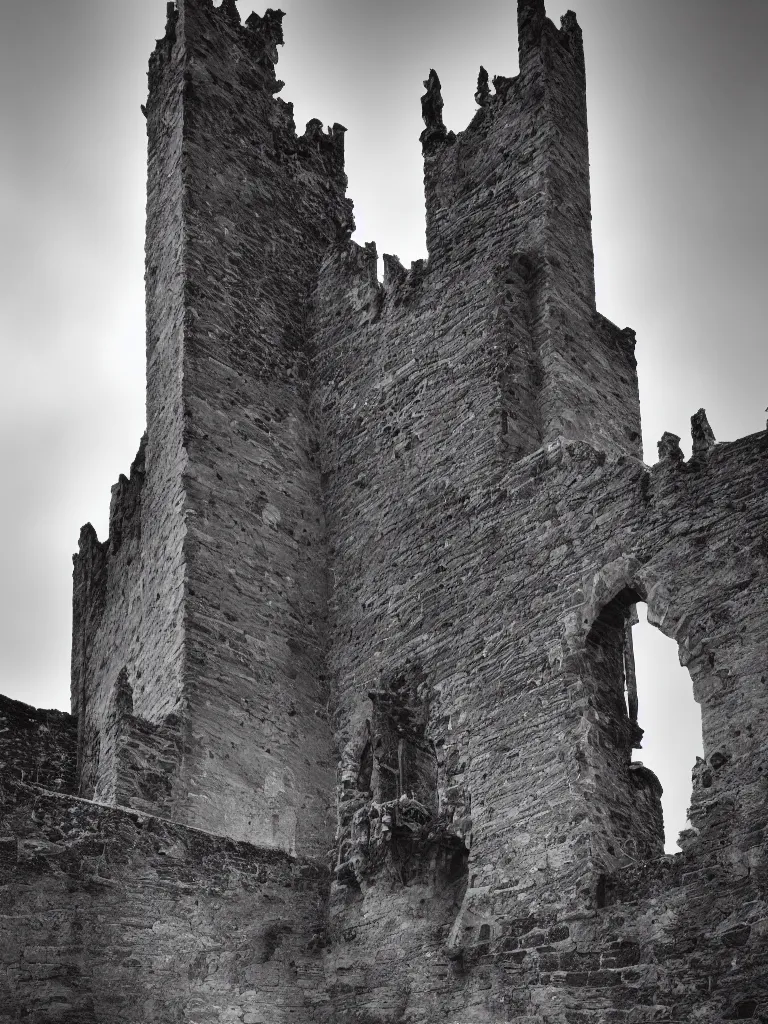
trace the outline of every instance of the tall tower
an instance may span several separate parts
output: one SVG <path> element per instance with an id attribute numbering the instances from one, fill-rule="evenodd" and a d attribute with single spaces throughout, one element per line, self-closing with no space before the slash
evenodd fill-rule
<path id="1" fill-rule="evenodd" d="M 307 854 L 324 854 L 329 846 L 334 771 L 323 646 L 326 609 L 326 554 L 316 441 L 308 419 L 306 305 L 325 251 L 352 231 L 351 204 L 345 197 L 342 127 L 310 122 L 303 136 L 295 133 L 291 106 L 275 96 L 283 85 L 274 77 L 282 14 L 271 10 L 242 24 L 234 1 L 184 0 L 169 5 L 166 33 L 151 57 L 147 108 L 149 155 L 146 262 L 147 342 L 147 438 L 132 477 L 115 489 L 109 544 L 105 548 L 86 530 L 76 564 L 73 704 L 81 719 L 81 793 L 145 807 L 207 830 Z"/>
<path id="2" fill-rule="evenodd" d="M 570 796 L 580 816 L 588 797 L 568 776 L 568 766 L 546 755 L 554 728 L 567 729 L 560 670 L 549 664 L 559 641 L 561 608 L 551 599 L 563 581 L 553 572 L 548 594 L 537 590 L 546 580 L 559 515 L 560 487 L 536 485 L 551 450 L 599 451 L 601 460 L 639 458 L 640 424 L 633 331 L 618 329 L 595 310 L 584 62 L 581 31 L 572 13 L 556 28 L 546 17 L 542 0 L 523 0 L 518 4 L 520 73 L 514 78 L 479 76 L 476 117 L 458 136 L 444 126 L 439 76 L 431 71 L 422 100 L 428 259 L 407 271 L 387 255 L 383 285 L 375 279 L 375 247 L 336 246 L 322 265 L 314 306 L 316 403 L 320 411 L 326 512 L 335 578 L 329 663 L 337 697 L 338 747 L 347 753 L 340 816 L 343 835 L 369 782 L 356 783 L 369 741 L 387 749 L 387 734 L 403 729 L 413 737 L 410 759 L 418 779 L 400 778 L 401 792 L 415 786 L 425 806 L 437 806 L 471 848 L 478 880 L 490 882 L 513 820 L 524 833 L 526 816 L 533 813 L 537 824 L 520 855 L 533 867 L 547 858 L 548 831 L 555 833 L 562 806 L 536 806 L 529 758 L 513 756 L 522 744 L 542 754 L 540 785 Z M 561 863 L 582 872 L 590 831 L 603 826 L 587 813 L 569 845 L 556 850 Z M 624 706 L 620 757 L 629 771 L 631 726 Z M 407 702 L 406 726 L 383 709 Z M 609 700 L 622 708 L 624 684 L 617 678 Z M 520 494 L 528 496 L 525 517 L 510 512 Z M 544 688 L 525 708 L 533 678 Z M 424 771 L 424 751 L 432 751 L 433 769 Z M 395 768 L 394 746 L 383 774 Z"/>
<path id="3" fill-rule="evenodd" d="M 147 240 L 147 433 L 131 475 L 114 488 L 109 541 L 103 545 L 86 528 L 76 566 L 72 703 L 80 718 L 81 793 L 151 810 L 210 831 L 317 856 L 331 845 L 337 749 L 344 778 L 372 725 L 370 699 L 384 679 L 414 678 L 414 762 L 435 791 L 423 796 L 450 817 L 464 814 L 440 793 L 471 799 L 463 775 L 427 767 L 441 730 L 463 699 L 464 679 L 501 671 L 492 658 L 477 666 L 474 649 L 510 611 L 504 576 L 482 574 L 489 603 L 469 601 L 473 578 L 500 557 L 496 533 L 470 508 L 503 504 L 503 476 L 520 460 L 557 439 L 585 442 L 611 455 L 639 455 L 640 432 L 632 332 L 618 330 L 595 311 L 583 47 L 574 15 L 553 27 L 540 0 L 518 3 L 520 72 L 516 79 L 479 75 L 477 116 L 458 137 L 443 124 L 439 77 L 431 72 L 423 101 L 428 260 L 407 271 L 388 255 L 383 285 L 376 278 L 376 248 L 349 242 L 352 220 L 343 165 L 343 127 L 310 122 L 300 138 L 274 72 L 283 15 L 269 11 L 242 24 L 234 1 L 184 0 L 168 6 L 166 33 L 150 59 L 148 107 L 149 161 Z M 506 540 L 528 552 L 519 523 Z M 473 638 L 460 658 L 457 637 Z"/>

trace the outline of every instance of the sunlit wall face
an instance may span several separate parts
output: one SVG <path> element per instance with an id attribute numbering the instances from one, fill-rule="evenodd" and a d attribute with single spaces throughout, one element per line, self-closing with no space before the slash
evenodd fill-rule
<path id="1" fill-rule="evenodd" d="M 0 120 L 4 141 L 0 158 L 0 346 L 0 448 L 3 474 L 0 645 L 0 689 L 36 705 L 68 707 L 71 555 L 82 523 L 90 520 L 105 537 L 110 486 L 132 461 L 144 422 L 143 236 L 146 126 L 138 105 L 145 99 L 147 54 L 164 27 L 165 0 L 110 4 L 95 0 L 28 0 L 4 6 L 0 19 Z M 754 0 L 580 0 L 577 11 L 585 36 L 591 140 L 594 234 L 599 309 L 612 320 L 637 329 L 646 460 L 655 461 L 655 443 L 665 429 L 687 437 L 689 416 L 703 404 L 720 441 L 764 428 L 768 369 L 761 304 L 768 250 L 768 202 L 766 198 L 768 77 L 764 56 L 765 4 Z M 514 0 L 478 0 L 472 7 L 450 0 L 283 0 L 286 42 L 278 68 L 300 129 L 310 117 L 346 124 L 349 192 L 356 202 L 357 238 L 408 261 L 425 256 L 419 97 L 430 66 L 441 74 L 447 126 L 460 131 L 472 117 L 477 70 L 481 63 L 494 75 L 517 71 Z M 558 20 L 567 5 L 550 0 L 549 15 Z M 644 722 L 650 740 L 654 727 L 650 708 Z M 241 2 L 243 17 L 254 5 Z"/>

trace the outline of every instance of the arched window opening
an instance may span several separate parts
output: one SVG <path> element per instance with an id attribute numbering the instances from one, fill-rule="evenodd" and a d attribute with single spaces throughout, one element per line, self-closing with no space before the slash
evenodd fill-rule
<path id="1" fill-rule="evenodd" d="M 680 832 L 687 828 L 687 814 L 691 796 L 691 771 L 698 757 L 703 757 L 701 708 L 694 698 L 690 674 L 679 662 L 677 644 L 647 621 L 646 605 L 638 605 L 638 621 L 632 630 L 636 683 L 636 699 L 643 732 L 641 748 L 635 756 L 657 776 L 663 788 L 662 803 L 664 815 L 665 849 L 667 853 L 678 853 L 677 840 Z"/>
<path id="2" fill-rule="evenodd" d="M 606 830 L 608 854 L 620 852 L 645 858 L 676 852 L 679 833 L 687 827 L 687 812 L 691 796 L 691 771 L 703 747 L 700 709 L 694 699 L 690 674 L 679 665 L 676 643 L 648 623 L 645 606 L 638 592 L 627 586 L 602 608 L 588 635 L 589 675 L 594 687 L 591 698 L 600 732 L 597 774 L 609 807 L 603 818 Z"/>

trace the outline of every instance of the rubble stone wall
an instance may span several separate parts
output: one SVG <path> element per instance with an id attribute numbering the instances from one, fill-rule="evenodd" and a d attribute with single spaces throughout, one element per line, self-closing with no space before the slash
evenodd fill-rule
<path id="1" fill-rule="evenodd" d="M 39 710 L 22 703 L 0 695 L 0 778 L 34 784 L 65 793 L 73 793 L 77 786 L 77 720 L 71 715 L 55 710 Z"/>
<path id="2" fill-rule="evenodd" d="M 765 550 L 768 435 L 763 433 L 714 447 L 697 460 L 664 459 L 651 470 L 629 457 L 610 458 L 581 442 L 560 442 L 521 461 L 492 487 L 440 511 L 461 554 L 462 577 L 433 618 L 431 596 L 452 583 L 449 571 L 420 576 L 417 594 L 403 586 L 389 605 L 394 615 L 415 605 L 425 612 L 410 632 L 369 628 L 368 658 L 376 664 L 394 665 L 406 650 L 421 666 L 429 733 L 438 753 L 440 812 L 469 851 L 463 882 L 435 864 L 437 821 L 414 848 L 404 833 L 387 836 L 351 830 L 355 873 L 338 873 L 330 907 L 337 929 L 354 919 L 355 943 L 341 938 L 328 954 L 331 977 L 337 960 L 367 1007 L 391 1007 L 370 1021 L 534 1021 L 723 1020 L 765 1004 L 765 891 L 768 853 L 764 799 L 768 762 L 757 724 L 765 713 L 767 567 Z M 607 674 L 589 635 L 605 608 L 627 590 L 648 605 L 649 619 L 679 643 L 702 714 L 705 761 L 693 767 L 692 824 L 676 857 L 661 856 L 660 813 L 652 776 L 632 768 L 623 680 Z M 438 529 L 424 505 L 415 509 L 398 549 L 405 564 L 426 531 Z M 394 930 L 391 916 L 410 920 L 421 905 L 434 905 L 433 931 L 415 924 Z M 404 859 L 424 869 L 396 893 L 392 881 Z M 339 996 L 339 1021 L 356 1021 L 349 996 Z M 359 585 L 375 590 L 377 567 L 373 564 Z M 450 620 L 457 642 L 429 625 Z M 394 990 L 411 994 L 395 1013 Z M 443 991 L 441 1016 L 435 1016 L 434 991 Z M 356 713 L 375 719 L 370 704 Z"/>
<path id="3" fill-rule="evenodd" d="M 309 1024 L 318 1005 L 326 1001 L 318 952 L 323 940 L 327 875 L 313 863 L 216 837 L 141 814 L 109 808 L 19 785 L 6 792 L 0 829 L 0 908 L 4 924 L 0 941 L 0 1023 L 7 1024 L 21 1020 L 36 1024 L 131 1024 L 178 1021 L 216 1024 L 225 1021 L 253 1024 Z"/>
<path id="4" fill-rule="evenodd" d="M 570 12 L 556 29 L 539 0 L 518 0 L 520 75 L 478 79 L 478 114 L 460 135 L 445 129 L 438 73 L 431 71 L 422 104 L 429 259 L 405 268 L 389 254 L 379 283 L 376 245 L 351 243 L 351 201 L 344 197 L 343 128 L 312 121 L 299 137 L 275 76 L 282 13 L 240 19 L 235 0 L 178 0 L 150 62 L 147 275 L 148 432 L 129 475 L 114 487 L 107 541 L 85 526 L 74 568 L 72 719 L 0 702 L 3 816 L 0 825 L 0 976 L 0 1021 L 239 1021 L 243 1024 L 628 1024 L 768 1019 L 768 757 L 762 727 L 768 718 L 768 432 L 718 445 L 702 410 L 692 418 L 693 456 L 686 461 L 673 434 L 662 437 L 656 466 L 642 463 L 634 338 L 595 311 L 582 33 Z M 634 760 L 644 721 L 632 683 L 631 625 L 637 603 L 678 646 L 702 712 L 704 756 L 693 768 L 690 819 L 678 856 L 665 856 L 659 780 Z"/>

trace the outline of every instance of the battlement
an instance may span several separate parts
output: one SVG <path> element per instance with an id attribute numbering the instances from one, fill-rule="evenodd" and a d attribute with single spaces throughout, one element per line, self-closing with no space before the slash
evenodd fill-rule
<path id="1" fill-rule="evenodd" d="M 155 53 L 176 41 L 176 27 L 180 18 L 193 11 L 216 12 L 222 20 L 221 24 L 232 26 L 241 26 L 242 22 L 235 0 L 222 0 L 216 5 L 213 0 L 170 0 L 166 5 L 166 27 L 164 37 L 157 41 Z M 264 53 L 274 66 L 277 62 L 277 46 L 283 44 L 282 18 L 286 15 L 284 11 L 268 8 L 262 17 L 254 12 L 247 18 L 244 26 L 250 45 Z"/>
<path id="2" fill-rule="evenodd" d="M 521 72 L 526 70 L 530 59 L 536 59 L 541 52 L 544 39 L 557 43 L 572 56 L 583 68 L 584 58 L 582 33 L 575 13 L 569 10 L 562 16 L 559 28 L 547 17 L 544 0 L 518 0 L 518 47 Z"/>
<path id="3" fill-rule="evenodd" d="M 431 259 L 456 261 L 462 255 L 497 246 L 497 234 L 491 230 L 490 217 L 503 218 L 504 234 L 517 249 L 539 249 L 543 254 L 558 241 L 554 229 L 557 212 L 568 230 L 573 257 L 580 261 L 582 280 L 572 282 L 594 304 L 593 262 L 591 240 L 585 73 L 580 28 L 572 12 L 563 17 L 560 30 L 546 17 L 544 3 L 532 0 L 518 5 L 520 71 L 515 77 L 493 76 L 491 89 L 488 72 L 481 66 L 475 96 L 479 109 L 465 130 L 457 134 L 447 130 L 443 122 L 443 102 L 439 77 L 433 68 L 424 83 L 426 91 L 421 101 L 425 129 L 421 137 L 425 161 L 425 187 L 427 211 L 427 246 Z"/>
<path id="4" fill-rule="evenodd" d="M 557 44 L 559 56 L 570 55 L 577 69 L 584 73 L 583 37 L 575 13 L 569 10 L 561 19 L 561 25 L 558 29 L 546 15 L 544 3 L 539 0 L 522 0 L 518 5 L 518 28 L 519 74 L 512 77 L 494 75 L 492 79 L 493 93 L 490 86 L 488 72 L 482 65 L 479 71 L 475 96 L 479 109 L 465 130 L 458 133 L 448 130 L 443 123 L 443 102 L 439 77 L 433 68 L 424 83 L 426 92 L 422 99 L 422 115 L 426 126 L 421 138 L 425 154 L 441 143 L 452 145 L 476 131 L 483 135 L 488 133 L 490 119 L 498 115 L 502 106 L 509 101 L 519 97 L 521 88 L 531 86 L 530 78 L 541 84 L 542 62 L 547 44 Z"/>
<path id="5" fill-rule="evenodd" d="M 275 76 L 279 47 L 284 41 L 282 22 L 284 11 L 268 9 L 262 17 L 253 12 L 242 24 L 235 0 L 225 0 L 216 7 L 211 0 L 177 0 L 168 4 L 165 36 L 158 40 L 149 65 L 149 100 L 143 109 L 151 121 L 154 97 L 159 90 L 177 42 L 181 41 L 180 59 L 184 65 L 183 87 L 187 103 L 193 102 L 196 90 L 206 89 L 210 101 L 210 86 L 215 94 L 221 88 L 231 91 L 239 86 L 258 91 L 269 97 L 275 97 L 285 84 Z M 310 120 L 301 136 L 297 134 L 293 117 L 293 105 L 277 98 L 268 116 L 276 129 L 274 142 L 283 157 L 294 157 L 316 163 L 345 185 L 343 135 L 346 129 L 336 123 L 325 132 L 317 119 Z M 187 66 L 183 57 L 191 53 L 195 59 Z"/>

